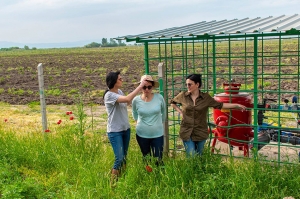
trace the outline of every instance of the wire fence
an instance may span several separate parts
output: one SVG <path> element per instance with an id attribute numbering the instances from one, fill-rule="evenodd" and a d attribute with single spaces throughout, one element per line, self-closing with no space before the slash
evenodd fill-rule
<path id="1" fill-rule="evenodd" d="M 222 35 L 222 41 L 215 37 L 188 37 L 164 38 L 155 41 L 159 47 L 145 44 L 147 55 L 148 70 L 150 74 L 156 75 L 156 64 L 164 62 L 166 72 L 164 80 L 166 84 L 165 94 L 167 103 L 180 92 L 186 90 L 185 78 L 188 74 L 197 73 L 202 74 L 202 91 L 206 92 L 225 103 L 231 102 L 240 103 L 247 106 L 247 114 L 241 114 L 236 111 L 228 111 L 224 110 L 218 111 L 210 109 L 208 117 L 210 135 L 208 142 L 214 152 L 222 155 L 238 157 L 250 157 L 268 160 L 274 160 L 279 163 L 299 162 L 300 142 L 300 108 L 299 104 L 300 90 L 300 80 L 299 76 L 300 70 L 300 39 L 298 31 L 297 35 L 283 36 L 281 32 L 271 36 L 267 34 L 253 35 Z M 171 152 L 183 149 L 178 133 L 180 126 L 180 119 L 174 110 L 169 110 L 169 142 Z M 140 42 L 151 43 L 151 39 Z M 225 88 L 223 84 L 227 84 L 227 91 Z"/>

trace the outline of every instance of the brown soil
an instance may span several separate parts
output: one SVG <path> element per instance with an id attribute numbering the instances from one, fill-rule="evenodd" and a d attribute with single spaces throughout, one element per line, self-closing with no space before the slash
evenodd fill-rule
<path id="1" fill-rule="evenodd" d="M 126 93 L 132 92 L 134 83 L 139 81 L 141 75 L 144 74 L 144 48 L 140 46 L 116 48 L 78 49 L 44 49 L 26 52 L 22 52 L 14 51 L 10 53 L 0 52 L 0 101 L 12 104 L 26 104 L 40 101 L 37 69 L 38 63 L 43 63 L 44 69 L 44 76 L 46 99 L 46 104 L 76 104 L 80 98 L 77 96 L 81 96 L 84 102 L 89 103 L 103 104 L 102 96 L 106 89 L 105 80 L 106 74 L 110 71 L 120 70 L 124 80 L 122 90 Z M 278 86 L 278 79 L 267 79 L 263 80 L 269 84 L 264 86 L 263 90 L 279 91 L 277 90 L 292 91 L 299 89 L 299 78 L 289 78 L 280 82 L 280 89 Z M 297 56 L 292 56 L 281 60 L 283 67 L 281 69 L 280 74 L 291 74 L 291 71 L 296 71 L 299 61 Z M 279 74 L 278 70 L 278 60 L 274 54 L 274 57 L 264 59 L 265 67 L 263 73 L 268 74 Z M 231 70 L 232 74 L 241 74 L 245 73 L 243 65 L 244 58 L 236 58 L 231 60 L 232 69 Z M 217 74 L 228 73 L 228 59 L 219 58 L 216 63 L 220 65 L 217 69 Z M 286 92 L 279 97 L 290 99 L 294 94 L 290 92 Z M 180 69 L 183 62 L 179 61 L 174 63 L 174 68 Z M 221 78 L 217 78 L 217 84 L 222 85 L 225 80 Z M 158 63 L 149 61 L 152 68 L 156 67 Z M 253 68 L 248 67 L 247 72 L 249 74 L 253 73 Z M 181 76 L 173 81 L 178 82 L 182 81 Z M 265 98 L 272 98 L 272 96 L 266 93 Z M 195 64 L 201 65 L 201 59 L 200 62 Z M 235 49 L 239 52 L 242 49 Z M 259 85 L 259 90 L 263 86 Z M 248 83 L 251 84 L 251 79 Z"/>
<path id="2" fill-rule="evenodd" d="M 143 61 L 143 48 L 131 47 L 127 47 L 120 50 L 110 49 L 99 49 L 69 50 L 65 51 L 61 50 L 53 51 L 45 50 L 32 55 L 28 54 L 20 55 L 0 55 L 0 101 L 12 104 L 27 104 L 35 101 L 40 102 L 37 65 L 42 62 L 44 69 L 44 82 L 46 94 L 46 104 L 75 104 L 79 99 L 79 94 L 85 102 L 92 103 L 102 104 L 102 94 L 106 90 L 105 79 L 106 74 L 110 71 L 120 70 L 124 79 L 123 90 L 126 93 L 131 91 L 134 81 L 137 81 L 144 72 Z"/>

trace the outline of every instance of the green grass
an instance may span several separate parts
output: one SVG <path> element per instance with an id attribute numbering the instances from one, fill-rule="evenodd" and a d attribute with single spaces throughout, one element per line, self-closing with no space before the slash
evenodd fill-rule
<path id="1" fill-rule="evenodd" d="M 0 125 L 0 198 L 281 198 L 292 195 L 296 198 L 300 196 L 300 165 L 285 165 L 277 166 L 272 163 L 255 162 L 254 160 L 236 160 L 229 158 L 225 159 L 220 156 L 210 154 L 207 146 L 203 158 L 186 159 L 183 153 L 179 153 L 176 157 L 164 157 L 165 167 L 161 168 L 153 167 L 153 172 L 149 173 L 145 170 L 140 152 L 133 131 L 129 151 L 127 169 L 125 173 L 119 180 L 116 187 L 112 189 L 109 185 L 110 177 L 109 173 L 113 163 L 114 156 L 110 145 L 105 137 L 105 133 L 91 133 L 82 135 L 78 127 L 81 122 L 59 129 L 54 133 L 42 134 L 34 131 L 20 134 L 5 130 L 4 125 Z"/>
<path id="2" fill-rule="evenodd" d="M 111 147 L 105 136 L 105 127 L 95 130 L 85 122 L 85 116 L 82 111 L 75 116 L 80 120 L 72 126 L 66 115 L 60 114 L 57 119 L 63 119 L 64 126 L 56 126 L 56 120 L 50 120 L 51 133 L 43 135 L 35 129 L 19 133 L 6 128 L 7 124 L 15 124 L 13 118 L 9 116 L 9 122 L 5 124 L 1 118 L 0 128 L 0 198 L 148 198 L 283 198 L 287 196 L 293 196 L 298 199 L 300 195 L 300 172 L 299 165 L 295 164 L 277 165 L 271 162 L 257 162 L 253 160 L 226 158 L 210 154 L 207 145 L 205 153 L 201 159 L 186 159 L 183 153 L 179 152 L 175 157 L 164 157 L 165 169 L 155 168 L 152 173 L 147 173 L 143 164 L 140 150 L 135 140 L 135 133 L 133 129 L 128 158 L 128 166 L 126 172 L 119 180 L 115 189 L 111 189 L 109 185 L 109 172 L 112 166 L 114 157 Z M 35 51 L 28 51 L 0 52 L 0 57 L 20 57 L 42 55 L 114 54 L 114 52 L 128 52 L 125 48 L 96 49 L 39 49 Z M 78 72 L 89 74 L 97 73 L 89 65 L 85 67 L 76 66 L 71 69 L 66 69 L 65 73 Z M 105 73 L 106 69 L 102 67 L 113 62 L 114 58 L 109 58 L 103 63 L 98 60 L 99 70 L 103 72 L 99 76 L 99 81 L 105 81 Z M 27 105 L 33 109 L 29 110 L 18 109 L 14 112 L 23 113 L 29 115 L 33 112 L 39 112 L 39 102 L 34 102 Z M 50 96 L 62 96 L 63 90 L 57 85 L 53 85 L 45 92 Z M 91 91 L 91 97 L 101 97 L 104 90 Z M 9 91 L 19 96 L 30 91 L 12 89 Z M 15 71 L 24 74 L 24 67 L 20 66 L 16 68 L 8 68 L 7 71 Z M 63 70 L 56 68 L 51 68 L 54 74 L 52 78 L 62 74 Z M 218 48 L 224 57 L 228 53 L 226 43 L 223 48 Z M 132 51 L 136 50 L 141 57 L 143 48 L 128 47 Z M 260 80 L 259 85 L 266 87 L 271 86 L 270 82 Z M 153 45 L 150 49 L 153 54 L 149 57 L 154 57 L 158 47 Z M 57 115 L 57 109 L 48 109 L 49 115 Z M 68 94 L 78 94 L 79 90 L 72 87 Z M 253 89 L 253 84 L 243 85 L 243 89 L 249 90 Z M 90 81 L 82 81 L 82 87 L 89 87 Z M 107 114 L 102 114 L 98 118 L 107 120 Z M 127 65 L 122 67 L 124 73 L 129 71 Z M 172 75 L 182 77 L 181 73 L 175 71 Z M 0 79 L 0 83 L 8 80 L 10 76 Z M 177 135 L 178 128 L 169 129 Z M 85 133 L 86 128 L 93 129 L 89 134 Z M 274 115 L 275 121 L 279 120 L 279 115 Z M 144 58 L 136 57 L 133 60 L 141 60 Z M 239 61 L 239 58 L 232 58 L 232 61 Z M 58 62 L 65 63 L 63 58 Z M 225 62 L 227 58 L 219 58 Z M 130 118 L 131 125 L 135 122 Z M 6 91 L 0 88 L 0 93 Z M 178 44 L 179 54 L 182 55 Z M 173 60 L 178 62 L 180 66 L 181 61 Z M 280 122 L 286 121 L 280 118 Z"/>

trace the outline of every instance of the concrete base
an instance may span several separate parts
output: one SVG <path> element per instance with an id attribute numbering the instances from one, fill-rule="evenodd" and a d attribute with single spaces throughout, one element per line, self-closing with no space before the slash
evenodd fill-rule
<path id="1" fill-rule="evenodd" d="M 258 151 L 258 156 L 259 160 L 278 161 L 282 162 L 297 163 L 300 161 L 299 153 L 300 151 L 300 146 L 298 145 L 293 145 L 285 143 L 280 143 L 280 145 L 285 145 L 283 146 L 279 146 L 278 148 L 278 144 L 277 142 L 273 142 L 271 141 L 268 146 L 267 144 Z M 230 148 L 228 144 L 220 141 L 216 141 L 215 149 L 214 153 L 217 153 L 225 155 L 230 155 Z M 239 147 L 232 147 L 231 150 L 231 155 L 233 156 L 240 157 L 244 157 L 244 150 L 239 150 Z M 251 158 L 254 156 L 253 151 L 249 150 L 249 157 Z"/>

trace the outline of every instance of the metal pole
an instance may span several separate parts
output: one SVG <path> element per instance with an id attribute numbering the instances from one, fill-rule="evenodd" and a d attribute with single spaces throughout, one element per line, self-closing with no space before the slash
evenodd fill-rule
<path id="1" fill-rule="evenodd" d="M 42 117 L 42 124 L 44 134 L 47 129 L 47 123 L 46 110 L 46 106 L 44 92 L 44 80 L 43 71 L 43 67 L 42 63 L 39 63 L 37 67 L 38 71 L 39 90 L 40 98 L 41 109 Z"/>
<path id="2" fill-rule="evenodd" d="M 145 42 L 144 45 L 144 56 L 145 70 L 145 74 L 149 75 L 149 56 L 148 51 L 149 49 L 148 42 Z"/>
<path id="3" fill-rule="evenodd" d="M 256 36 L 254 36 L 254 47 L 253 52 L 254 52 L 253 56 L 254 64 L 253 70 L 254 84 L 254 93 L 253 97 L 254 103 L 254 125 L 258 125 L 257 115 L 258 115 L 258 94 L 258 37 Z M 253 144 L 254 148 L 258 149 L 258 127 L 255 127 L 254 130 L 254 137 Z M 255 150 L 254 153 L 254 160 L 256 160 L 258 155 L 258 150 Z"/>
<path id="4" fill-rule="evenodd" d="M 168 116 L 168 107 L 166 99 L 166 87 L 164 82 L 165 76 L 165 72 L 164 63 L 159 63 L 158 66 L 158 70 L 159 86 L 160 84 L 159 88 L 160 94 L 164 97 L 166 104 L 166 117 L 164 125 L 164 153 L 167 154 L 168 154 L 169 150 L 169 139 Z"/>

